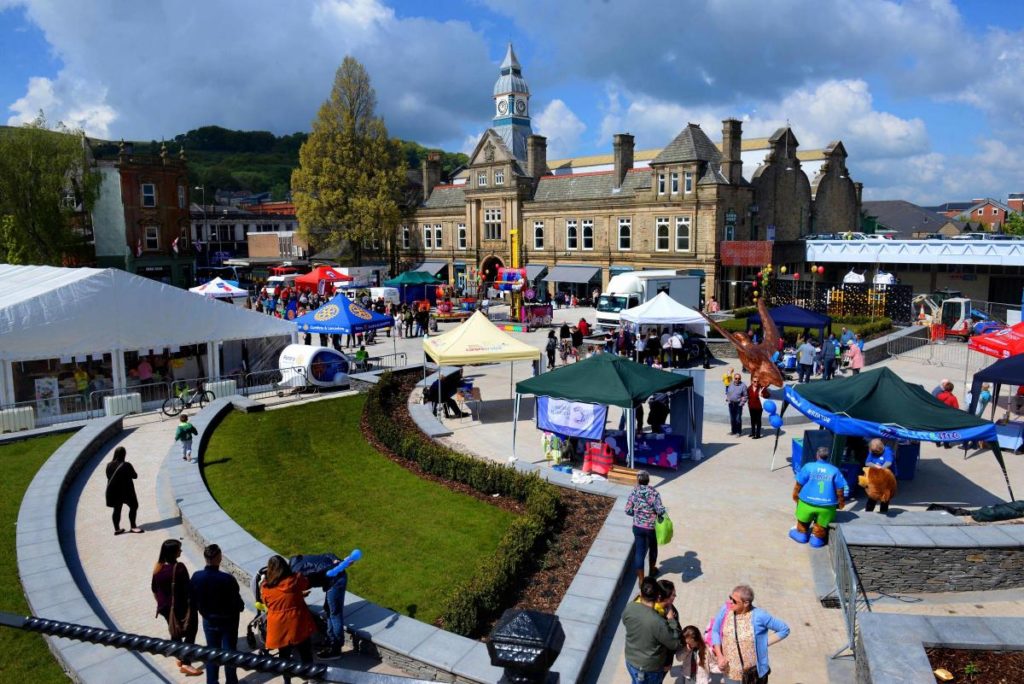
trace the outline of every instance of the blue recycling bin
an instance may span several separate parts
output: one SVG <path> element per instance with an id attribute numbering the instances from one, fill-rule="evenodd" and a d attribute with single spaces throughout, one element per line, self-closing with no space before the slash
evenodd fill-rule
<path id="1" fill-rule="evenodd" d="M 894 474 L 897 480 L 909 481 L 914 479 L 916 473 L 916 469 L 920 456 L 920 442 L 900 442 L 895 445 L 894 462 Z"/>

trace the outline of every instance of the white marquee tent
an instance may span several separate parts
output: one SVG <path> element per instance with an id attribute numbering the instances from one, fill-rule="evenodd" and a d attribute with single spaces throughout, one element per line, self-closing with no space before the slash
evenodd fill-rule
<path id="1" fill-rule="evenodd" d="M 243 308 L 200 297 L 172 286 L 114 269 L 68 268 L 0 265 L 0 403 L 13 401 L 12 362 L 71 357 L 100 353 L 111 353 L 115 364 L 114 385 L 119 388 L 125 384 L 124 352 L 201 344 L 213 346 L 222 341 L 284 336 L 294 338 L 294 324 Z M 210 375 L 217 377 L 219 369 L 213 368 Z"/>
<path id="2" fill-rule="evenodd" d="M 622 321 L 633 323 L 637 325 L 655 325 L 659 326 L 676 325 L 683 326 L 689 331 L 703 336 L 707 335 L 708 324 L 699 312 L 689 308 L 673 299 L 666 292 L 660 292 L 656 297 L 638 306 L 621 312 L 620 316 Z"/>

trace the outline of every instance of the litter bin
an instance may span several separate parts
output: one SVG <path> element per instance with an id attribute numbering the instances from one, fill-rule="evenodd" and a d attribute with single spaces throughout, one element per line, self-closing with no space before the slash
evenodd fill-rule
<path id="1" fill-rule="evenodd" d="M 894 459 L 894 474 L 897 480 L 909 481 L 914 479 L 920 455 L 920 442 L 901 441 L 896 444 Z"/>

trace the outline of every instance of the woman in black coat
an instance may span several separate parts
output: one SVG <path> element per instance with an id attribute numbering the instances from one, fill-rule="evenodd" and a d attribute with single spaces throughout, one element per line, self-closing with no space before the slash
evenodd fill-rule
<path id="1" fill-rule="evenodd" d="M 130 532 L 141 534 L 144 530 L 137 526 L 136 519 L 138 503 L 133 480 L 137 478 L 137 474 L 132 465 L 126 462 L 126 449 L 119 445 L 115 450 L 112 458 L 106 467 L 106 473 L 107 483 L 105 495 L 107 506 L 113 508 L 112 519 L 116 535 L 124 534 L 125 530 L 120 527 L 122 505 L 127 505 L 129 509 Z"/>

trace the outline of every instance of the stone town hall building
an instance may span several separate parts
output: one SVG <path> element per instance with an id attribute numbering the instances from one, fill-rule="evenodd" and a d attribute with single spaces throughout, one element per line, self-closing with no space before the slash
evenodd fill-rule
<path id="1" fill-rule="evenodd" d="M 440 163 L 435 155 L 423 162 L 424 200 L 409 224 L 400 228 L 399 243 L 403 262 L 459 284 L 479 273 L 491 281 L 497 266 L 510 265 L 512 240 L 519 239 L 522 265 L 528 266 L 530 280 L 543 278 L 549 290 L 573 290 L 583 295 L 603 286 L 614 274 L 635 269 L 674 269 L 704 276 L 706 295 L 715 294 L 725 304 L 738 303 L 745 295 L 735 286 L 767 262 L 798 264 L 804 260 L 801 237 L 815 233 L 858 230 L 861 186 L 851 181 L 845 165 L 846 153 L 841 142 L 833 142 L 819 155 L 820 167 L 812 183 L 801 166 L 797 140 L 789 126 L 778 130 L 760 148 L 769 152 L 749 181 L 743 177 L 741 122 L 732 118 L 723 121 L 721 145 L 716 145 L 698 124 L 688 124 L 664 149 L 637 153 L 632 134 L 614 134 L 611 157 L 547 161 L 545 137 L 532 134 L 528 85 L 510 44 L 493 90 L 494 124 L 481 137 L 466 167 L 448 184 L 440 184 Z"/>

